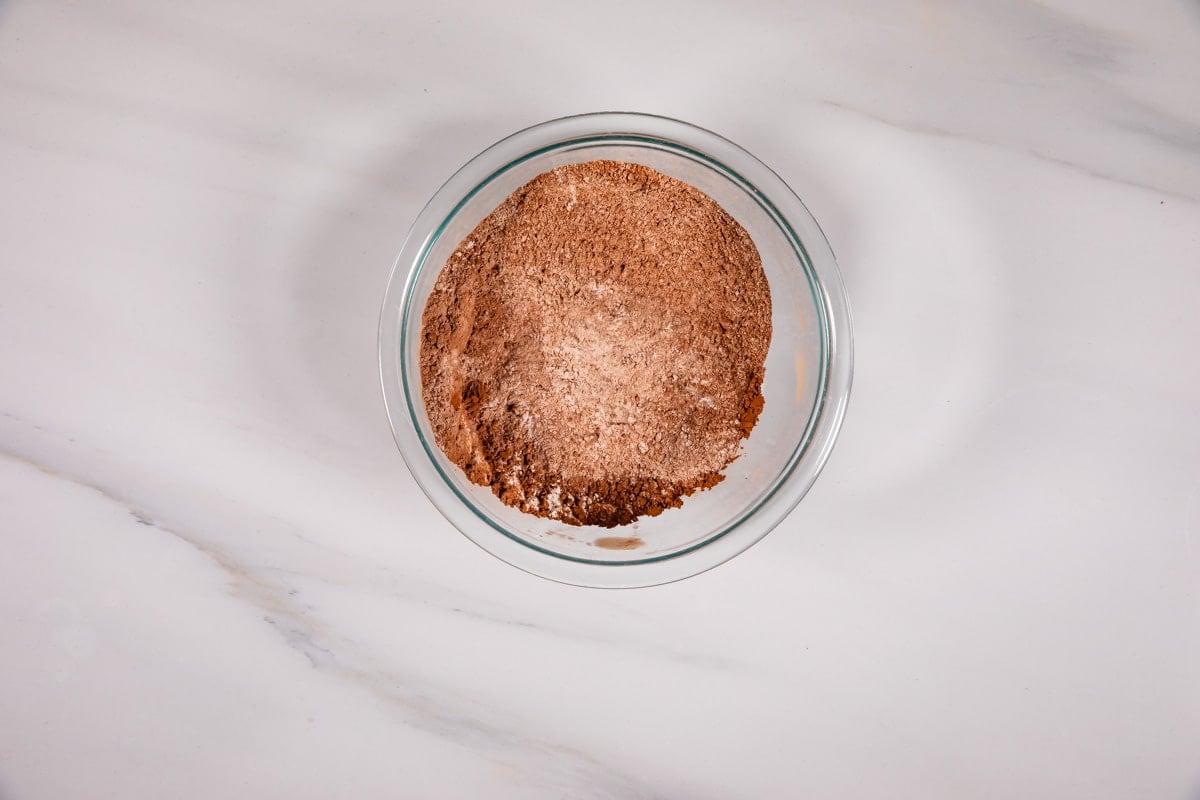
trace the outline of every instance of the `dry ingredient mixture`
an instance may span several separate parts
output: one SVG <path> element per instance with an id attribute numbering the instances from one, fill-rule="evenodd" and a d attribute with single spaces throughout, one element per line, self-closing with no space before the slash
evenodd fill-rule
<path id="1" fill-rule="evenodd" d="M 489 487 L 506 504 L 569 524 L 612 527 L 680 505 L 685 496 L 718 483 L 764 407 L 761 386 L 771 332 L 771 297 L 759 254 L 747 232 L 709 197 L 692 186 L 643 166 L 612 161 L 594 161 L 552 169 L 523 186 L 478 224 L 449 258 L 423 311 L 420 361 L 423 396 L 438 446 L 475 483 Z"/>

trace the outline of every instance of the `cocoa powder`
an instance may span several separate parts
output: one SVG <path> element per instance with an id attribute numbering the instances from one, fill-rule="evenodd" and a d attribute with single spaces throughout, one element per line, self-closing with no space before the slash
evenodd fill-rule
<path id="1" fill-rule="evenodd" d="M 771 297 L 759 254 L 747 232 L 708 196 L 692 186 L 641 165 L 609 161 L 594 161 L 557 168 L 532 179 L 481 221 L 448 258 L 423 311 L 420 361 L 423 397 L 438 447 L 476 483 L 490 488 L 505 503 L 532 514 L 576 525 L 618 526 L 681 504 L 683 497 L 718 483 L 763 409 L 761 385 L 771 334 Z"/>

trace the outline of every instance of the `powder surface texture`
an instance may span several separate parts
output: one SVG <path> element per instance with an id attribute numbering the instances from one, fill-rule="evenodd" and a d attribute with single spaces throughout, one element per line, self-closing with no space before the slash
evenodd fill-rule
<path id="1" fill-rule="evenodd" d="M 759 254 L 745 230 L 709 197 L 692 186 L 640 165 L 603 160 L 554 168 L 526 184 L 481 221 L 448 258 L 423 312 L 420 360 L 423 397 L 438 447 L 476 483 L 489 487 L 506 504 L 569 524 L 612 527 L 680 505 L 685 496 L 718 483 L 764 407 L 761 387 L 771 334 L 771 297 Z"/>

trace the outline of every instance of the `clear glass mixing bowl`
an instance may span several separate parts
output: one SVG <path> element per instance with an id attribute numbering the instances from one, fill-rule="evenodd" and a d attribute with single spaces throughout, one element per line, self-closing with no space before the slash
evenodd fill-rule
<path id="1" fill-rule="evenodd" d="M 850 311 L 834 256 L 820 228 L 799 199 L 777 175 L 739 146 L 710 132 L 673 119 L 632 113 L 597 113 L 557 119 L 525 129 L 491 146 L 456 172 L 432 198 L 415 221 L 395 263 L 384 297 L 379 334 L 380 371 L 386 408 L 398 447 L 420 486 L 443 515 L 477 545 L 516 567 L 564 583 L 600 587 L 647 586 L 689 577 L 724 562 L 762 538 L 784 518 L 813 484 L 833 447 L 846 407 L 853 373 Z M 422 400 L 419 366 L 420 328 L 423 309 L 440 269 L 460 241 L 505 198 L 534 177 L 554 167 L 598 159 L 637 162 L 686 182 L 707 193 L 741 224 L 757 244 L 772 293 L 774 330 L 763 383 L 764 409 L 739 458 L 727 468 L 724 482 L 685 499 L 682 507 L 617 528 L 576 527 L 528 515 L 502 504 L 487 487 L 473 485 L 436 445 Z"/>

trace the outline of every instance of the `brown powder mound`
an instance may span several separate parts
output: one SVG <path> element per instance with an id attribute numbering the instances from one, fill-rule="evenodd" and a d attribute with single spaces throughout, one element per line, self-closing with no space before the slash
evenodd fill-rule
<path id="1" fill-rule="evenodd" d="M 708 196 L 691 186 L 642 165 L 595 161 L 553 169 L 520 188 L 480 223 L 449 258 L 424 309 L 420 360 L 423 396 L 438 446 L 475 483 L 490 487 L 503 502 L 529 513 L 578 525 L 618 526 L 681 504 L 683 497 L 718 483 L 763 409 L 761 382 L 771 335 L 771 298 L 758 250 L 744 229 Z"/>

